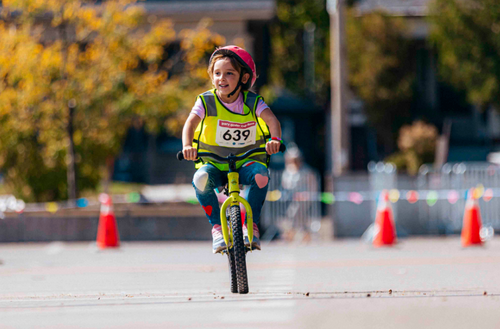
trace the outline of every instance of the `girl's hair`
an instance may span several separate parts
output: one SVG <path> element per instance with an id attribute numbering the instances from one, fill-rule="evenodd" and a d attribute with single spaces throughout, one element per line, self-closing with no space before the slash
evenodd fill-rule
<path id="1" fill-rule="evenodd" d="M 230 51 L 221 51 L 213 56 L 207 70 L 211 80 L 213 81 L 213 72 L 215 64 L 218 60 L 220 60 L 224 58 L 228 58 L 229 59 L 232 66 L 235 70 L 237 70 L 241 77 L 243 74 L 248 73 L 246 68 L 242 65 Z M 243 84 L 242 82 L 241 87 L 241 91 L 246 91 L 250 89 L 246 87 L 250 84 L 247 83 Z M 251 73 L 250 76 L 251 78 Z"/>

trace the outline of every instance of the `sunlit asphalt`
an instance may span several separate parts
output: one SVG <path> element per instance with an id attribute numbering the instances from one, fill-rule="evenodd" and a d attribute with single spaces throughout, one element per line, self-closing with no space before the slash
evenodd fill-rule
<path id="1" fill-rule="evenodd" d="M 385 328 L 500 328 L 500 238 L 494 238 L 483 247 L 461 248 L 459 236 L 444 238 L 413 238 L 402 240 L 397 246 L 375 249 L 357 239 L 303 244 L 269 243 L 263 245 L 263 250 L 247 254 L 250 293 L 246 295 L 230 294 L 226 256 L 212 255 L 210 242 L 124 242 L 119 249 L 96 250 L 94 243 L 0 244 L 0 328 Z"/>

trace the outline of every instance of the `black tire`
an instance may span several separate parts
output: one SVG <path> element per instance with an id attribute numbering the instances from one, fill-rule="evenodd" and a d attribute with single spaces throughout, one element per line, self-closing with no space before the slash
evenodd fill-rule
<path id="1" fill-rule="evenodd" d="M 232 248 L 228 251 L 227 255 L 228 257 L 229 267 L 230 281 L 231 293 L 238 293 L 237 279 L 236 272 L 236 265 L 235 261 L 234 252 Z"/>
<path id="2" fill-rule="evenodd" d="M 244 243 L 241 218 L 240 207 L 238 206 L 231 206 L 230 213 L 231 223 L 233 234 L 233 247 L 235 260 L 238 294 L 245 294 L 249 292 L 248 285 L 246 262 L 246 252 Z"/>

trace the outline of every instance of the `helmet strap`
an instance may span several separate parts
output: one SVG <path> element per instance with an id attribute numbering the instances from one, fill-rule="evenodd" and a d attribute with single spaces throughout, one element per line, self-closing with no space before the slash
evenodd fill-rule
<path id="1" fill-rule="evenodd" d="M 241 79 L 242 81 L 242 75 L 241 75 L 237 84 L 236 88 L 230 93 L 229 93 L 227 97 L 229 98 L 235 94 L 242 84 Z"/>

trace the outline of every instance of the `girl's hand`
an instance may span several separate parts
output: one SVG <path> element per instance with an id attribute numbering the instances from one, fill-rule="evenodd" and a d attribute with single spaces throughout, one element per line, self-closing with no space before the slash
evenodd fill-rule
<path id="1" fill-rule="evenodd" d="M 278 153 L 280 148 L 281 142 L 276 140 L 271 140 L 273 141 L 268 141 L 266 144 L 266 152 L 270 155 Z"/>
<path id="2" fill-rule="evenodd" d="M 185 161 L 186 160 L 193 161 L 197 159 L 197 149 L 191 146 L 184 146 L 182 151 L 184 156 Z"/>

